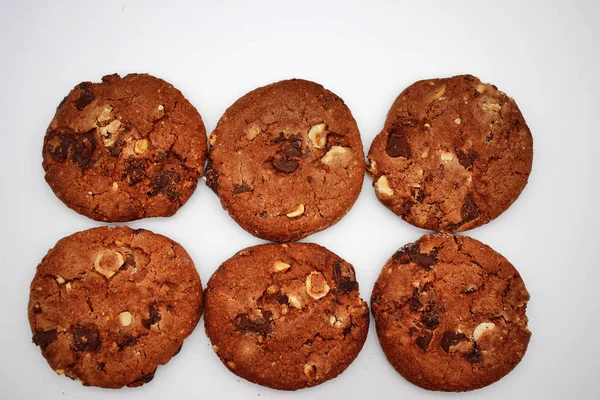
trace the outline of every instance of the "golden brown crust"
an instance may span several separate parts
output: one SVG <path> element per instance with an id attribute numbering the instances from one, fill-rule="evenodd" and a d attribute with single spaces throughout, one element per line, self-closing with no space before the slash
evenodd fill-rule
<path id="1" fill-rule="evenodd" d="M 346 369 L 360 352 L 367 335 L 369 323 L 368 307 L 360 297 L 353 267 L 335 254 L 320 246 L 308 243 L 266 244 L 244 249 L 222 264 L 209 281 L 205 294 L 205 328 L 216 353 L 225 365 L 238 376 L 267 387 L 285 390 L 294 390 L 316 385 L 335 377 Z"/>
<path id="2" fill-rule="evenodd" d="M 374 140 L 368 154 L 369 168 L 379 200 L 392 211 L 415 226 L 440 232 L 460 232 L 480 226 L 498 217 L 516 200 L 525 186 L 532 167 L 533 141 L 528 127 L 515 102 L 493 85 L 481 83 L 479 79 L 470 75 L 420 81 L 410 86 L 399 95 L 389 112 L 383 130 Z"/>
<path id="3" fill-rule="evenodd" d="M 180 245 L 165 237 L 145 230 L 133 230 L 127 227 L 100 227 L 76 233 L 60 240 L 48 253 L 39 265 L 31 286 L 28 314 L 34 341 L 41 349 L 43 355 L 56 372 L 81 381 L 85 385 L 115 388 L 126 386 L 138 386 L 151 380 L 158 365 L 167 363 L 179 350 L 184 340 L 194 329 L 202 313 L 202 290 L 199 276 L 190 257 Z"/>
<path id="4" fill-rule="evenodd" d="M 59 106 L 44 138 L 43 163 L 47 181 L 59 199 L 72 209 L 95 220 L 110 222 L 129 221 L 147 217 L 171 216 L 187 201 L 194 191 L 203 170 L 207 148 L 205 128 L 198 112 L 183 96 L 181 92 L 165 81 L 146 74 L 131 74 L 121 78 L 116 74 L 103 77 L 101 83 L 84 82 L 76 86 Z"/>
<path id="5" fill-rule="evenodd" d="M 529 295 L 519 274 L 505 258 L 487 246 L 469 237 L 444 235 L 424 235 L 416 242 L 403 247 L 388 260 L 375 284 L 371 299 L 371 306 L 381 347 L 389 361 L 399 373 L 412 383 L 429 390 L 450 391 L 468 391 L 486 386 L 505 376 L 519 363 L 527 348 L 531 334 L 527 328 L 526 307 Z"/>
<path id="6" fill-rule="evenodd" d="M 281 242 L 297 240 L 333 225 L 347 213 L 359 195 L 364 177 L 365 164 L 362 143 L 356 123 L 348 108 L 340 98 L 316 83 L 295 79 L 275 83 L 252 91 L 235 102 L 224 114 L 209 139 L 211 146 L 206 173 L 207 183 L 218 195 L 224 208 L 248 232 L 260 238 Z"/>

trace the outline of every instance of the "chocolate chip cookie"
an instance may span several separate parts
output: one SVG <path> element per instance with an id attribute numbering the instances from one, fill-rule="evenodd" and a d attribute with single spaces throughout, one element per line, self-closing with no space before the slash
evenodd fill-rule
<path id="1" fill-rule="evenodd" d="M 209 161 L 205 174 L 208 186 L 217 193 L 223 206 L 240 226 L 257 237 L 273 241 L 284 242 L 300 239 L 333 225 L 347 213 L 356 200 L 361 190 L 365 167 L 361 138 L 355 121 L 349 109 L 339 97 L 315 83 L 303 80 L 293 79 L 272 84 L 252 91 L 235 102 L 224 114 L 209 139 L 210 146 Z"/>
<path id="2" fill-rule="evenodd" d="M 157 366 L 166 363 L 179 352 L 184 340 L 194 329 L 202 313 L 202 290 L 199 276 L 190 257 L 180 245 L 165 237 L 145 230 L 133 230 L 127 227 L 100 227 L 77 233 L 62 239 L 48 253 L 39 265 L 31 286 L 28 314 L 35 344 L 39 346 L 48 363 L 56 372 L 81 381 L 85 385 L 114 388 L 139 386 L 152 380 Z"/>
<path id="3" fill-rule="evenodd" d="M 320 246 L 308 243 L 266 244 L 248 248 L 241 251 L 221 265 L 211 278 L 205 293 L 205 328 L 214 350 L 226 367 L 239 376 L 260 385 L 283 390 L 294 390 L 317 385 L 335 377 L 345 370 L 360 352 L 368 332 L 369 318 L 367 305 L 360 297 L 353 267 L 335 254 Z"/>
<path id="4" fill-rule="evenodd" d="M 95 220 L 108 222 L 129 221 L 147 217 L 171 216 L 187 201 L 194 191 L 203 171 L 207 146 L 205 129 L 200 115 L 178 90 L 165 81 L 146 74 L 131 74 L 122 78 L 115 74 L 103 77 L 101 83 L 84 82 L 76 86 L 59 105 L 44 139 L 43 160 L 46 180 L 59 199 L 72 209 Z"/>
<path id="5" fill-rule="evenodd" d="M 517 199 L 527 182 L 532 167 L 533 143 L 530 131 L 514 100 L 492 85 L 483 83 L 474 76 L 464 75 L 450 78 L 419 81 L 410 86 L 399 95 L 389 112 L 383 130 L 374 140 L 368 154 L 368 170 L 373 179 L 376 195 L 384 205 L 408 222 L 415 226 L 440 232 L 459 232 L 478 227 L 498 217 Z"/>
<path id="6" fill-rule="evenodd" d="M 417 242 L 404 246 L 388 260 L 375 284 L 371 299 L 371 306 L 381 347 L 393 367 L 409 381 L 425 389 L 444 391 L 465 391 L 480 388 L 495 382 L 507 374 L 519 363 L 527 348 L 531 334 L 527 328 L 526 307 L 529 295 L 519 274 L 505 258 L 487 246 L 469 237 L 442 234 L 422 236 Z"/>

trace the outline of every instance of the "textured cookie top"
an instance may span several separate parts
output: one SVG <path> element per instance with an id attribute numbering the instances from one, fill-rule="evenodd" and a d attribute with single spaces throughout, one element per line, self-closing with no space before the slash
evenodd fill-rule
<path id="1" fill-rule="evenodd" d="M 359 353 L 367 336 L 369 321 L 367 305 L 360 297 L 353 267 L 335 254 L 316 244 L 292 243 L 282 245 L 268 244 L 247 248 L 222 264 L 209 281 L 205 294 L 205 328 L 217 355 L 230 370 L 239 376 L 261 385 L 284 390 L 294 390 L 316 385 L 335 377 L 346 369 Z"/>
<path id="2" fill-rule="evenodd" d="M 34 343 L 38 345 L 51 367 L 58 373 L 80 380 L 83 384 L 108 388 L 119 388 L 123 386 L 139 386 L 151 380 L 158 365 L 167 363 L 179 350 L 185 338 L 192 332 L 200 317 L 202 309 L 202 290 L 199 276 L 190 257 L 180 245 L 165 237 L 145 230 L 133 230 L 127 227 L 100 227 L 77 233 L 60 240 L 43 259 L 32 282 L 28 312 Z"/>
<path id="3" fill-rule="evenodd" d="M 440 232 L 460 232 L 480 226 L 496 218 L 516 200 L 526 184 L 531 170 L 533 153 L 532 136 L 515 102 L 493 85 L 481 83 L 477 77 L 465 75 L 450 78 L 419 81 L 405 89 L 396 100 L 389 112 L 383 130 L 374 140 L 368 153 L 369 165 L 368 170 L 373 179 L 377 196 L 384 205 L 413 225 Z"/>
<path id="4" fill-rule="evenodd" d="M 527 328 L 526 306 L 529 295 L 517 271 L 505 258 L 487 246 L 469 237 L 446 235 L 425 235 L 416 242 L 403 247 L 388 260 L 374 286 L 371 302 L 377 332 L 382 349 L 395 369 L 409 381 L 425 389 L 447 391 L 463 391 L 475 389 L 491 384 L 509 373 L 524 355 L 531 335 Z"/>
<path id="5" fill-rule="evenodd" d="M 254 90 L 238 100 L 225 112 L 209 140 L 211 146 L 206 174 L 207 183 L 220 197 L 222 205 L 241 226 L 255 236 L 272 241 L 288 241 L 300 239 L 330 226 L 343 217 L 355 202 L 361 190 L 365 167 L 362 144 L 356 123 L 347 107 L 339 97 L 315 83 L 302 80 L 289 80 L 276 83 Z"/>
<path id="6" fill-rule="evenodd" d="M 116 74 L 103 77 L 101 83 L 84 82 L 76 86 L 60 104 L 45 136 L 43 151 L 43 164 L 47 181 L 59 199 L 72 209 L 95 220 L 111 222 L 136 220 L 141 218 L 173 215 L 191 196 L 203 171 L 207 146 L 205 129 L 200 115 L 178 90 L 163 80 L 144 74 L 131 74 L 121 78 Z"/>

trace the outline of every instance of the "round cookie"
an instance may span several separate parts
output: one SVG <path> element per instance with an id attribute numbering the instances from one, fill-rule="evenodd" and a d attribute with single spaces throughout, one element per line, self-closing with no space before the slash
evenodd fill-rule
<path id="1" fill-rule="evenodd" d="M 95 220 L 109 222 L 128 221 L 149 217 L 172 216 L 192 195 L 202 174 L 207 148 L 205 128 L 198 112 L 183 96 L 181 92 L 165 81 L 146 74 L 131 74 L 121 78 L 115 74 L 103 77 L 101 83 L 84 82 L 76 86 L 59 105 L 45 135 L 43 151 L 43 166 L 46 180 L 58 198 L 75 211 Z"/>
<path id="2" fill-rule="evenodd" d="M 399 250 L 388 260 L 376 282 L 371 296 L 371 307 L 380 344 L 388 360 L 399 373 L 412 383 L 425 389 L 443 391 L 468 391 L 486 386 L 505 376 L 519 363 L 527 348 L 531 334 L 527 328 L 526 307 L 529 295 L 519 274 L 505 258 L 487 246 L 469 237 L 442 234 L 425 236 Z"/>
<path id="3" fill-rule="evenodd" d="M 479 79 L 469 74 L 450 78 L 419 81 L 410 86 L 399 95 L 389 112 L 383 130 L 374 140 L 368 154 L 368 172 L 372 176 L 377 197 L 387 207 L 408 222 L 418 227 L 441 232 L 460 232 L 480 226 L 498 217 L 517 199 L 527 182 L 532 166 L 533 140 L 525 121 L 514 100 L 492 85 L 481 83 Z"/>
<path id="4" fill-rule="evenodd" d="M 200 279 L 191 259 L 181 246 L 168 238 L 145 230 L 133 230 L 127 227 L 100 227 L 76 233 L 62 239 L 49 251 L 40 264 L 31 285 L 28 314 L 35 344 L 39 346 L 52 369 L 80 381 L 85 385 L 114 388 L 139 386 L 152 380 L 157 366 L 166 363 L 179 352 L 184 340 L 194 329 L 202 313 L 202 291 Z"/>
<path id="5" fill-rule="evenodd" d="M 320 246 L 308 243 L 268 244 L 251 247 L 241 251 L 221 265 L 211 278 L 205 292 L 205 328 L 214 350 L 224 364 L 235 374 L 252 382 L 275 389 L 294 390 L 317 385 L 335 377 L 344 371 L 358 355 L 366 339 L 369 323 L 368 307 L 360 297 L 353 267 L 335 254 Z"/>
<path id="6" fill-rule="evenodd" d="M 333 225 L 347 213 L 356 200 L 362 187 L 365 167 L 362 143 L 356 123 L 349 109 L 340 98 L 320 85 L 309 81 L 294 79 L 274 83 L 250 92 L 235 102 L 223 115 L 210 138 L 209 162 L 205 173 L 208 186 L 217 193 L 223 206 L 241 227 L 259 238 L 280 242 L 297 240 Z"/>

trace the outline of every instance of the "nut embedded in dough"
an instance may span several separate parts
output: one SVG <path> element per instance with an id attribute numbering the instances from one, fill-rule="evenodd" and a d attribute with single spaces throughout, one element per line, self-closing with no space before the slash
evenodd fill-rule
<path id="1" fill-rule="evenodd" d="M 481 323 L 474 329 L 473 334 L 473 339 L 477 341 L 480 337 L 489 331 L 495 328 L 495 324 L 491 322 L 484 322 L 482 323 Z"/>
<path id="2" fill-rule="evenodd" d="M 303 215 L 305 211 L 305 206 L 302 204 L 300 204 L 295 210 L 285 215 L 288 216 L 286 217 L 293 218 Z"/>
<path id="3" fill-rule="evenodd" d="M 136 141 L 134 149 L 137 154 L 141 154 L 145 153 L 148 148 L 148 142 L 146 139 L 142 139 L 137 141 Z"/>
<path id="4" fill-rule="evenodd" d="M 320 149 L 324 148 L 326 144 L 327 140 L 327 136 L 328 132 L 326 130 L 326 126 L 324 123 L 320 123 L 311 127 L 308 136 L 311 143 L 315 148 Z"/>
<path id="5" fill-rule="evenodd" d="M 321 273 L 317 271 L 313 271 L 307 276 L 305 285 L 307 292 L 311 297 L 315 299 L 319 299 L 323 297 L 329 293 L 330 288 L 326 281 L 324 277 Z"/>
<path id="6" fill-rule="evenodd" d="M 130 312 L 126 311 L 119 313 L 119 320 L 121 323 L 121 325 L 126 327 L 130 325 L 131 325 L 133 318 Z"/>
<path id="7" fill-rule="evenodd" d="M 435 100 L 439 100 L 444 95 L 446 91 L 446 87 L 444 86 L 434 94 L 434 98 Z"/>
<path id="8" fill-rule="evenodd" d="M 275 272 L 283 272 L 288 270 L 291 266 L 291 265 L 278 260 L 279 261 L 275 261 L 273 265 L 273 268 Z"/>
<path id="9" fill-rule="evenodd" d="M 352 154 L 347 148 L 340 146 L 332 146 L 328 152 L 321 158 L 321 162 L 326 165 L 336 166 L 340 166 L 344 168 L 348 166 L 352 158 Z"/>
<path id="10" fill-rule="evenodd" d="M 383 175 L 376 181 L 375 186 L 375 188 L 377 192 L 385 196 L 391 196 L 395 193 L 394 192 L 389 185 L 387 177 Z"/>
<path id="11" fill-rule="evenodd" d="M 124 263 L 124 259 L 121 253 L 113 250 L 107 250 L 98 254 L 94 262 L 94 269 L 101 274 L 110 279 L 116 272 Z"/>

